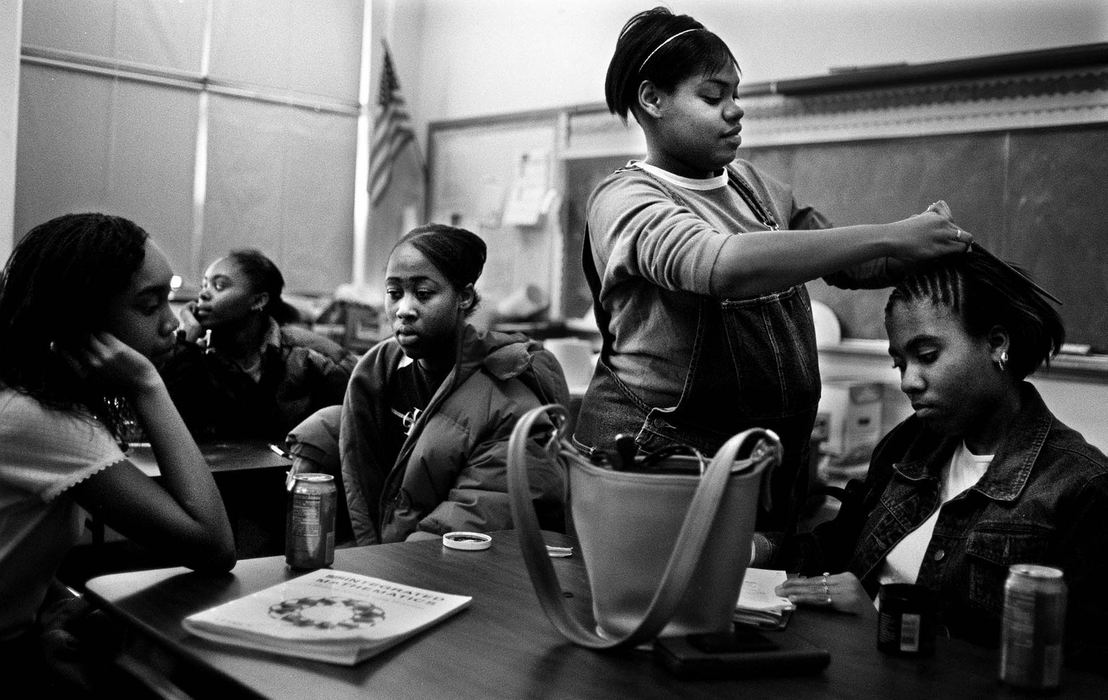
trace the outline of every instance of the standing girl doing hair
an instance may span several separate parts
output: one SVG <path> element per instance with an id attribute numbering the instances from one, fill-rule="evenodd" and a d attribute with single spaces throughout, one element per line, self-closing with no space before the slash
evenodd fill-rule
<path id="1" fill-rule="evenodd" d="M 79 507 L 97 516 L 104 524 L 137 541 L 167 551 L 191 568 L 223 572 L 234 566 L 235 550 L 228 518 L 208 466 L 179 415 L 152 361 L 164 359 L 173 348 L 177 321 L 168 304 L 171 271 L 165 257 L 144 230 L 126 219 L 99 214 L 75 214 L 59 217 L 34 228 L 16 246 L 0 279 L 0 601 L 0 654 L 6 664 L 22 658 L 19 672 L 34 674 L 40 648 L 35 618 L 66 552 L 77 542 L 82 528 Z M 119 446 L 121 434 L 120 398 L 129 406 L 146 432 L 162 475 L 157 483 L 132 464 Z"/>
<path id="2" fill-rule="evenodd" d="M 730 436 L 752 426 L 772 429 L 784 445 L 784 461 L 772 479 L 773 510 L 759 516 L 759 530 L 791 529 L 806 493 L 808 444 L 821 391 L 810 302 L 803 283 L 822 276 L 837 286 L 882 286 L 906 264 L 964 250 L 972 238 L 953 224 L 946 205 L 939 202 L 920 215 L 890 224 L 830 228 L 821 214 L 795 200 L 791 189 L 737 158 L 743 112 L 736 99 L 740 79 L 737 61 L 723 41 L 692 18 L 659 8 L 634 15 L 620 33 L 604 86 L 610 112 L 635 118 L 646 136 L 647 159 L 630 163 L 601 181 L 587 203 L 587 230 L 583 261 L 603 342 L 599 362 L 583 402 L 574 437 L 578 447 L 591 454 L 610 449 L 617 434 L 632 435 L 642 451 L 678 444 L 712 453 Z"/>
<path id="3" fill-rule="evenodd" d="M 466 321 L 479 301 L 474 287 L 486 259 L 486 243 L 468 230 L 442 225 L 427 225 L 412 230 L 395 245 L 387 263 L 385 308 L 394 336 L 371 349 L 356 366 L 342 410 L 340 433 L 342 472 L 355 539 L 359 545 L 435 536 L 454 530 L 493 531 L 512 527 L 506 480 L 507 444 L 516 421 L 525 411 L 549 403 L 567 403 L 569 393 L 559 364 L 540 344 L 518 334 L 480 333 Z M 534 504 L 545 527 L 563 530 L 563 474 L 560 466 L 536 444 L 529 452 Z"/>

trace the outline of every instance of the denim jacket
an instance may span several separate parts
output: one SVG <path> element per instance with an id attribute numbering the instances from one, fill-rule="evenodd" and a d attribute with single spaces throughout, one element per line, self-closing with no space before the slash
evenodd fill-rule
<path id="1" fill-rule="evenodd" d="M 1005 434 L 986 473 L 975 486 L 943 505 L 916 581 L 938 592 L 942 620 L 952 635 L 987 644 L 996 644 L 1002 615 L 1004 586 L 1010 565 L 1027 562 L 1062 568 L 1068 588 L 1067 661 L 1086 666 L 1108 660 L 1108 646 L 1103 641 L 1108 624 L 1108 597 L 1104 592 L 1108 568 L 1108 458 L 1053 416 L 1032 384 L 1022 384 L 1022 408 Z M 892 431 L 876 448 L 865 483 L 852 490 L 859 498 L 847 498 L 836 520 L 818 527 L 810 540 L 796 542 L 791 555 L 804 573 L 846 569 L 857 575 L 871 596 L 877 594 L 880 566 L 888 552 L 907 534 L 926 520 L 938 505 L 942 469 L 950 461 L 960 439 L 932 433 L 912 416 Z"/>

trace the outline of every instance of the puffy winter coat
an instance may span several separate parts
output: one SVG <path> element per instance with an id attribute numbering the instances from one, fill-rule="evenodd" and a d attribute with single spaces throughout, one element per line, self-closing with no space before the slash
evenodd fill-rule
<path id="1" fill-rule="evenodd" d="M 386 390 L 395 371 L 410 361 L 393 338 L 373 347 L 356 366 L 343 404 L 340 444 L 343 480 L 355 539 L 358 544 L 399 541 L 458 530 L 491 531 L 513 527 L 507 491 L 506 456 L 509 437 L 518 418 L 531 408 L 548 403 L 568 404 L 568 391 L 562 370 L 556 359 L 537 342 L 518 334 L 482 333 L 467 325 L 463 334 L 460 359 L 413 425 L 395 461 L 382 454 L 385 430 L 396 430 Z M 529 450 L 529 474 L 533 501 L 543 528 L 564 529 L 565 476 L 562 466 L 533 441 Z"/>

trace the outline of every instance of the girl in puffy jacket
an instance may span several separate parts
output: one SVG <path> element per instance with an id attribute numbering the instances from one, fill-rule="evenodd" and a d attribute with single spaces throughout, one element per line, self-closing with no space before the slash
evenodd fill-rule
<path id="1" fill-rule="evenodd" d="M 435 536 L 454 530 L 487 532 L 512 527 L 506 480 L 506 446 L 516 421 L 527 410 L 548 403 L 568 403 L 567 387 L 559 362 L 537 342 L 522 335 L 479 331 L 466 321 L 480 301 L 474 287 L 486 259 L 486 243 L 466 229 L 430 224 L 410 231 L 393 248 L 387 265 L 385 310 L 394 335 L 368 351 L 355 368 L 342 409 L 339 436 L 342 478 L 356 543 L 367 544 Z M 534 503 L 544 528 L 563 530 L 564 476 L 561 466 L 534 442 L 530 475 Z"/>

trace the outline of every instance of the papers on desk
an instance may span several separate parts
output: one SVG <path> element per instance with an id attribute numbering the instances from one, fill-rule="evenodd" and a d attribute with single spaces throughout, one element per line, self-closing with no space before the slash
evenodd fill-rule
<path id="1" fill-rule="evenodd" d="M 183 625 L 190 633 L 213 641 L 338 664 L 353 665 L 410 637 L 468 606 L 473 598 L 427 590 L 353 573 L 322 569 L 184 618 Z"/>
<path id="2" fill-rule="evenodd" d="M 780 629 L 785 627 L 791 614 L 795 607 L 789 600 L 774 593 L 775 588 L 786 580 L 786 572 L 749 567 L 746 571 L 734 614 L 734 621 L 767 629 Z"/>

